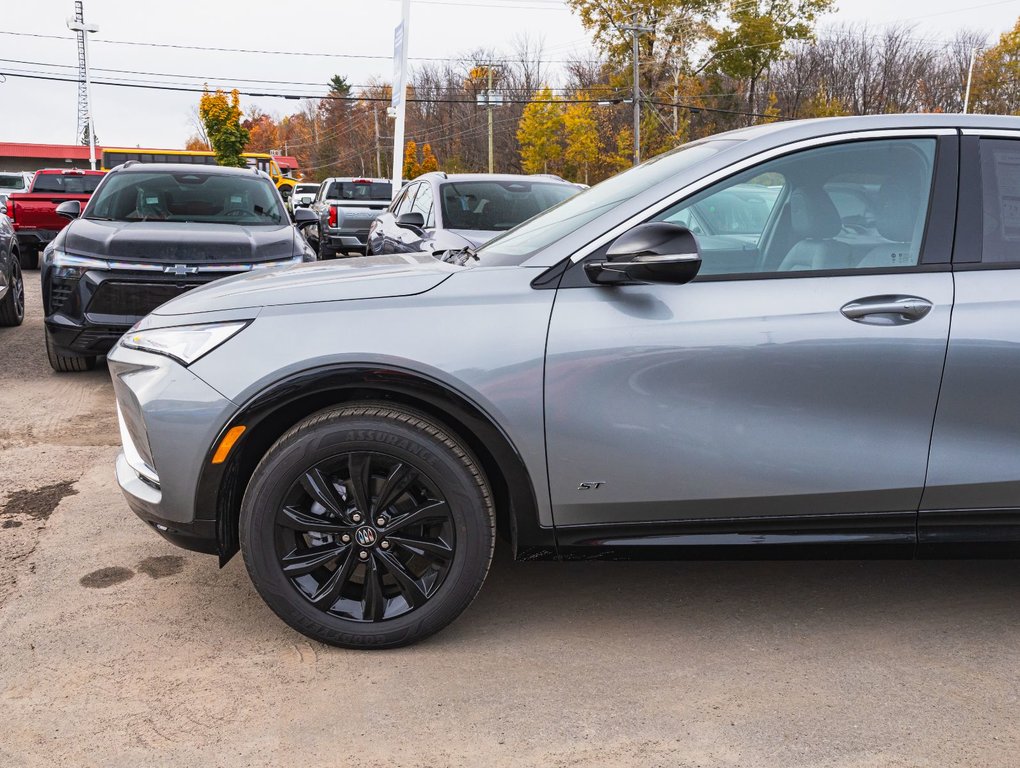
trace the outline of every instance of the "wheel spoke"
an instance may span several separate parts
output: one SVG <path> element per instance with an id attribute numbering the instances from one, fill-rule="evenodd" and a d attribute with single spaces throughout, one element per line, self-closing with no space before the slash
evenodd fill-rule
<path id="1" fill-rule="evenodd" d="M 380 572 L 374 558 L 370 557 L 365 563 L 364 596 L 362 606 L 364 619 L 378 621 L 382 619 L 385 611 L 386 601 L 383 590 Z"/>
<path id="2" fill-rule="evenodd" d="M 348 533 L 352 530 L 350 526 L 341 520 L 332 520 L 301 511 L 293 506 L 285 506 L 280 511 L 278 522 L 286 527 L 303 532 L 311 532 L 328 534 L 341 533 Z"/>
<path id="3" fill-rule="evenodd" d="M 313 604 L 325 610 L 330 609 L 340 596 L 343 588 L 358 561 L 355 554 L 355 547 L 349 547 L 346 557 L 333 574 L 320 586 L 318 590 L 310 599 Z"/>
<path id="4" fill-rule="evenodd" d="M 407 489 L 417 476 L 416 471 L 408 465 L 400 463 L 396 465 L 387 478 L 381 491 L 373 506 L 372 512 L 373 516 L 378 513 L 386 511 Z"/>
<path id="5" fill-rule="evenodd" d="M 387 536 L 387 540 L 394 544 L 400 545 L 418 554 L 430 554 L 445 560 L 451 559 L 453 555 L 453 551 L 451 547 L 440 539 L 428 540 L 407 536 L 392 536 Z"/>
<path id="6" fill-rule="evenodd" d="M 377 551 L 377 555 L 383 566 L 395 579 L 398 587 L 412 609 L 425 603 L 428 598 L 425 592 L 411 574 L 399 560 L 389 552 Z"/>
<path id="7" fill-rule="evenodd" d="M 351 546 L 349 544 L 329 543 L 305 549 L 296 549 L 281 559 L 284 573 L 290 577 L 305 575 L 337 559 Z"/>
<path id="8" fill-rule="evenodd" d="M 387 537 L 392 532 L 427 520 L 448 519 L 449 512 L 446 502 L 438 501 L 394 518 L 388 522 L 386 527 Z"/>
<path id="9" fill-rule="evenodd" d="M 370 458 L 368 454 L 358 453 L 350 455 L 349 464 L 349 470 L 350 478 L 346 485 L 348 490 L 348 494 L 357 508 L 364 515 L 371 515 L 371 489 Z"/>
<path id="10" fill-rule="evenodd" d="M 329 512 L 337 517 L 341 517 L 346 509 L 347 504 L 340 496 L 332 480 L 319 469 L 313 468 L 304 474 L 301 478 L 301 484 L 309 495 Z"/>

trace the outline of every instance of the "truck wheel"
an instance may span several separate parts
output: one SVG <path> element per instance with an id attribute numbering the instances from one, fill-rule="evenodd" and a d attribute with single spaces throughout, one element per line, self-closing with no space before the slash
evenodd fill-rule
<path id="1" fill-rule="evenodd" d="M 89 356 L 56 349 L 51 342 L 48 332 L 45 335 L 47 356 L 51 367 L 58 372 L 82 372 L 94 369 L 97 360 L 96 356 Z"/>
<path id="2" fill-rule="evenodd" d="M 22 325 L 25 310 L 24 297 L 24 285 L 21 270 L 15 253 L 15 257 L 11 262 L 11 269 L 8 292 L 0 304 L 0 326 L 8 327 Z"/>
<path id="3" fill-rule="evenodd" d="M 491 561 L 495 537 L 494 509 L 490 492 L 478 462 L 454 436 L 422 414 L 386 404 L 359 404 L 331 408 L 310 416 L 283 435 L 261 460 L 244 495 L 240 516 L 240 544 L 247 570 L 258 592 L 274 612 L 294 629 L 320 642 L 356 649 L 391 648 L 415 642 L 447 626 L 470 604 L 482 586 Z"/>
<path id="4" fill-rule="evenodd" d="M 318 254 L 320 260 L 335 259 L 337 256 L 337 251 L 329 246 L 327 244 L 325 237 L 320 236 L 318 246 Z"/>
<path id="5" fill-rule="evenodd" d="M 36 249 L 29 247 L 25 247 L 21 250 L 20 259 L 21 266 L 23 270 L 33 270 L 38 269 L 39 251 Z"/>

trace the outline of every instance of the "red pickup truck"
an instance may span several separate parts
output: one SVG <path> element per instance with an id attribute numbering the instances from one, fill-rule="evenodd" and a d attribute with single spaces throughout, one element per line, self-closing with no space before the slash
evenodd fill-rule
<path id="1" fill-rule="evenodd" d="M 76 200 L 80 201 L 83 207 L 106 172 L 75 169 L 45 169 L 37 171 L 28 192 L 10 194 L 6 203 L 7 215 L 14 227 L 18 242 L 22 269 L 37 269 L 39 253 L 70 220 L 57 214 L 56 209 L 60 203 Z"/>

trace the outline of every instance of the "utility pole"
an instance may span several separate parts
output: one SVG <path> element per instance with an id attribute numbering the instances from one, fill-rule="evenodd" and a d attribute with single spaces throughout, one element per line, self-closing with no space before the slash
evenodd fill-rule
<path id="1" fill-rule="evenodd" d="M 655 30 L 651 27 L 633 24 L 621 26 L 620 30 L 632 32 L 633 82 L 632 94 L 633 100 L 633 133 L 634 141 L 633 164 L 637 165 L 641 162 L 640 153 L 640 88 L 639 77 L 640 73 L 639 64 L 640 53 L 639 48 L 639 34 L 648 33 Z"/>
<path id="2" fill-rule="evenodd" d="M 381 178 L 382 171 L 381 170 L 381 160 L 380 137 L 378 117 L 378 107 L 373 107 L 374 126 L 375 134 L 376 174 L 376 178 Z"/>
<path id="3" fill-rule="evenodd" d="M 92 24 L 86 25 L 83 20 L 83 4 L 80 0 L 75 3 L 75 17 L 67 19 L 67 29 L 77 32 L 79 55 L 79 76 L 83 78 L 84 84 L 84 93 L 79 86 L 79 129 L 84 111 L 86 120 L 86 128 L 89 137 L 90 159 L 90 169 L 96 170 L 95 132 L 92 111 L 92 101 L 88 47 L 88 35 L 99 31 L 98 25 Z"/>
<path id="4" fill-rule="evenodd" d="M 971 51 L 964 101 L 963 110 L 963 114 L 967 114 L 968 112 L 973 72 L 974 70 L 978 48 L 974 46 Z"/>
<path id="5" fill-rule="evenodd" d="M 487 74 L 488 88 L 486 98 L 488 118 L 488 173 L 493 174 L 494 170 L 493 125 L 493 107 L 492 103 L 493 81 L 493 69 L 491 64 L 487 66 Z"/>

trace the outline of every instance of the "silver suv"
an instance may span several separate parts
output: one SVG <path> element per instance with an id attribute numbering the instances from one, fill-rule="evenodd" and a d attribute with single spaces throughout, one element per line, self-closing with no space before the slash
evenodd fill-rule
<path id="1" fill-rule="evenodd" d="M 604 182 L 458 258 L 399 265 L 317 263 L 220 281 L 175 298 L 142 321 L 109 355 L 125 444 L 116 472 L 133 511 L 170 541 L 227 559 L 240 547 L 254 585 L 273 610 L 295 629 L 323 642 L 352 647 L 391 647 L 415 641 L 445 626 L 467 607 L 486 577 L 497 533 L 519 558 L 1016 556 L 1020 549 L 1020 198 L 1020 119 L 982 116 L 915 115 L 831 119 L 766 125 L 695 141 Z"/>

